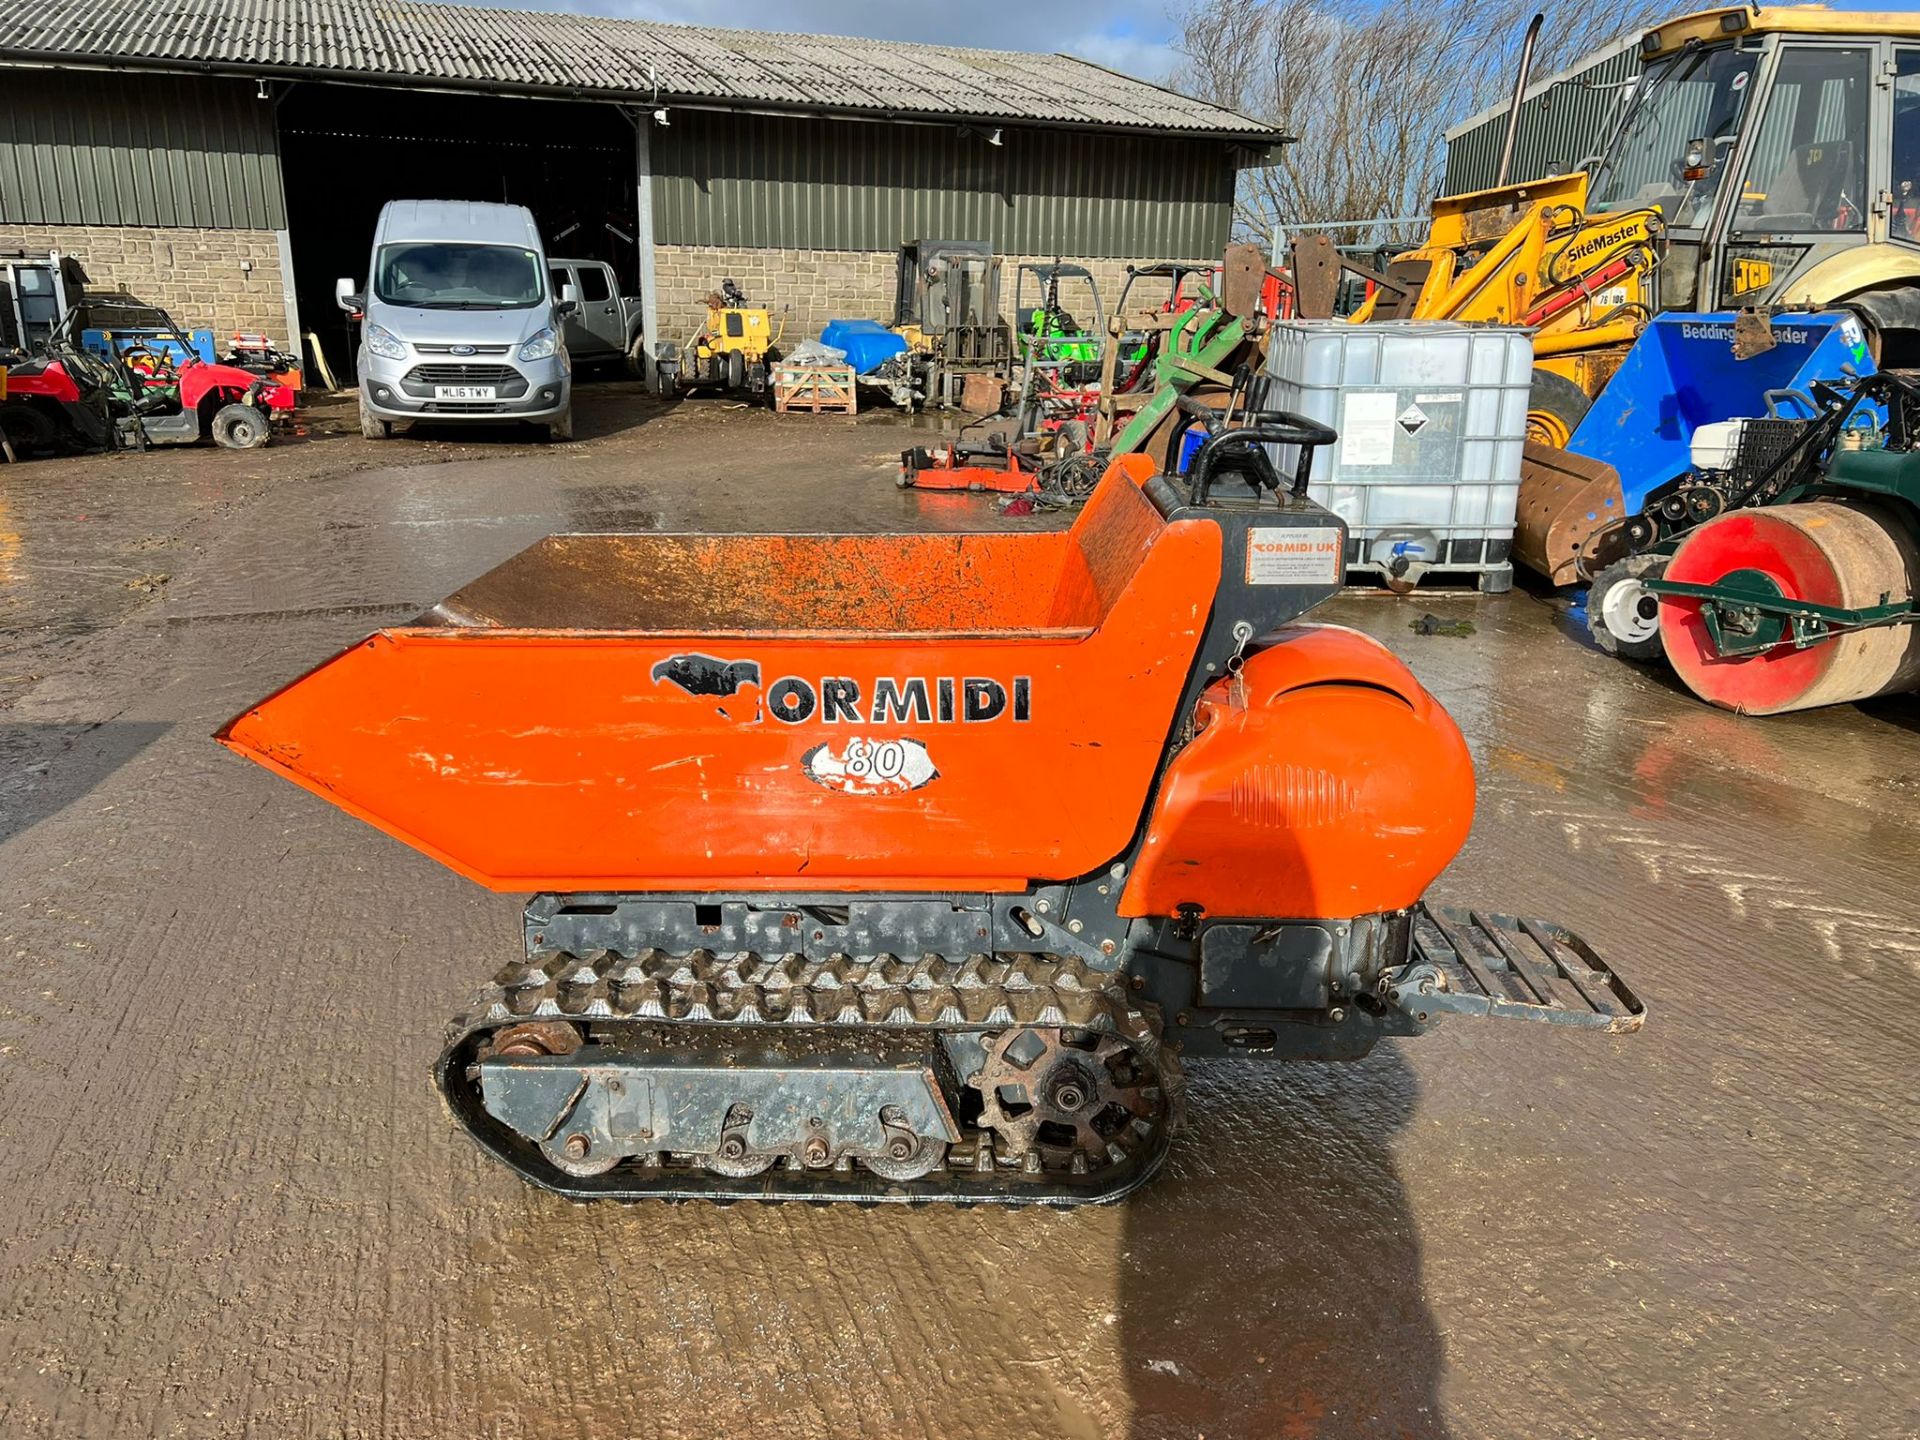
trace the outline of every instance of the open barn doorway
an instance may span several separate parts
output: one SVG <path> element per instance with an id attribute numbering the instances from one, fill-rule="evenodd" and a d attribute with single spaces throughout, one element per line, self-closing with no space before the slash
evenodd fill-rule
<path id="1" fill-rule="evenodd" d="M 465 199 L 521 204 L 533 211 L 550 256 L 608 260 L 630 293 L 637 293 L 634 133 L 627 121 L 610 105 L 309 83 L 295 86 L 280 104 L 279 124 L 296 295 L 303 326 L 318 336 L 327 359 L 342 384 L 350 380 L 357 337 L 333 299 L 338 276 L 365 281 L 375 221 L 383 204 L 394 199 Z"/>

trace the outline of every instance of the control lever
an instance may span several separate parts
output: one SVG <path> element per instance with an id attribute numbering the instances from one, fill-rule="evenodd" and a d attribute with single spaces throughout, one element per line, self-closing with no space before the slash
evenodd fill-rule
<path id="1" fill-rule="evenodd" d="M 1338 438 L 1336 430 L 1294 412 L 1274 409 L 1251 409 L 1243 412 L 1244 420 L 1234 428 L 1209 434 L 1196 454 L 1189 471 L 1189 504 L 1206 505 L 1216 473 L 1227 455 L 1246 464 L 1255 489 L 1268 488 L 1279 494 L 1284 486 L 1264 446 L 1282 444 L 1299 446 L 1299 457 L 1288 493 L 1304 496 L 1310 484 L 1313 449 L 1334 443 Z M 1221 422 L 1220 410 L 1183 396 L 1178 404 L 1181 412 L 1211 427 Z M 1178 431 L 1173 445 L 1180 443 Z"/>

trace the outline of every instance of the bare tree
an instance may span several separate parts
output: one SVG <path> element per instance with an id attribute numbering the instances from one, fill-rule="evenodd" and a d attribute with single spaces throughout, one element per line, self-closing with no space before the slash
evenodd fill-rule
<path id="1" fill-rule="evenodd" d="M 1442 180 L 1445 128 L 1510 95 L 1525 25 L 1538 7 L 1547 13 L 1533 72 L 1543 76 L 1620 35 L 1635 33 L 1673 6 L 1633 0 L 1619 7 L 1493 0 L 1472 4 L 1435 4 L 1428 0 L 1191 0 L 1173 16 L 1180 29 L 1176 87 L 1270 123 L 1297 139 L 1267 167 L 1245 171 L 1237 200 L 1238 227 L 1263 236 L 1279 221 L 1297 224 L 1420 215 Z"/>

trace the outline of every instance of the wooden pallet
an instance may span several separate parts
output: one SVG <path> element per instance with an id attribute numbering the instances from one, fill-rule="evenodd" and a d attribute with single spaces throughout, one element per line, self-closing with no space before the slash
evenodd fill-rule
<path id="1" fill-rule="evenodd" d="M 857 412 L 855 372 L 848 366 L 807 366 L 782 364 L 775 367 L 773 388 L 775 409 L 779 413 L 834 413 L 852 415 Z"/>

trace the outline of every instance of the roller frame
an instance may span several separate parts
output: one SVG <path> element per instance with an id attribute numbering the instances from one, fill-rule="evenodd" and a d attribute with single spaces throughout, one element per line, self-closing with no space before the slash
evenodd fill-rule
<path id="1" fill-rule="evenodd" d="M 1884 500 L 1906 507 L 1920 524 L 1920 476 L 1904 473 L 1920 462 L 1913 422 L 1920 407 L 1920 382 L 1901 372 L 1878 372 L 1847 387 L 1816 385 L 1814 398 L 1821 415 L 1760 480 L 1729 500 L 1721 514 L 1826 499 Z M 1920 622 L 1920 604 L 1913 598 L 1854 608 L 1828 606 L 1787 597 L 1771 586 L 1741 584 L 1735 576 L 1712 586 L 1657 577 L 1641 582 L 1651 594 L 1703 601 L 1703 618 L 1717 653 L 1730 659 L 1764 653 L 1784 643 L 1803 651 L 1853 631 Z M 1819 458 L 1830 451 L 1856 411 L 1870 401 L 1885 404 L 1888 414 L 1888 446 L 1876 451 L 1834 451 L 1822 467 Z M 1662 526 L 1657 542 L 1636 553 L 1672 555 L 1697 525 L 1677 530 Z M 1901 467 L 1887 457 L 1912 457 Z M 1782 622 L 1776 629 L 1763 623 L 1768 617 Z"/>
<path id="2" fill-rule="evenodd" d="M 1826 606 L 1726 583 L 1712 585 L 1654 579 L 1642 581 L 1644 588 L 1657 595 L 1699 599 L 1706 603 L 1702 613 L 1718 654 L 1732 657 L 1764 653 L 1788 642 L 1796 649 L 1806 649 L 1852 631 L 1920 621 L 1920 612 L 1911 601 L 1850 609 Z M 1786 621 L 1789 632 L 1768 636 L 1757 624 L 1760 616 L 1776 616 Z M 1743 622 L 1752 616 L 1751 630 Z"/>

